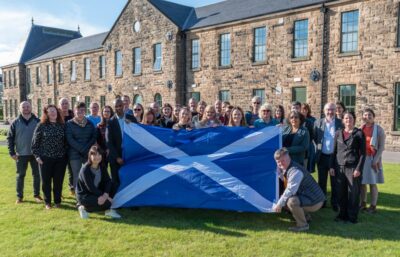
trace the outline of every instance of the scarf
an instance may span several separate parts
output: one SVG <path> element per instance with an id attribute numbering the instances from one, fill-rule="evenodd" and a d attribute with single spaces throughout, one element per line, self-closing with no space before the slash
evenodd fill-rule
<path id="1" fill-rule="evenodd" d="M 75 123 L 79 126 L 81 127 L 85 127 L 87 123 L 87 119 L 85 116 L 81 122 L 80 123 L 77 119 L 77 117 L 75 117 L 72 119 L 74 123 Z"/>

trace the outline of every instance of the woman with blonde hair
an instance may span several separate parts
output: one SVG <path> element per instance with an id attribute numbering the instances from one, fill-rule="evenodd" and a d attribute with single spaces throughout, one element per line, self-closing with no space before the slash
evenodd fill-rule
<path id="1" fill-rule="evenodd" d="M 186 107 L 182 107 L 179 114 L 179 122 L 174 124 L 172 128 L 172 129 L 177 130 L 179 130 L 184 129 L 189 131 L 193 129 L 193 125 L 191 121 L 192 119 L 190 110 Z"/>
<path id="2" fill-rule="evenodd" d="M 265 104 L 261 106 L 259 110 L 259 115 L 260 119 L 257 119 L 254 123 L 254 127 L 257 128 L 263 128 L 265 127 L 278 125 L 279 123 L 277 120 L 272 117 L 273 111 L 273 110 L 272 106 L 268 104 Z"/>
<path id="3" fill-rule="evenodd" d="M 192 117 L 192 122 L 195 127 L 197 127 L 199 122 L 202 120 L 205 110 L 205 109 L 207 106 L 206 102 L 204 101 L 200 101 L 197 106 L 197 115 L 196 115 Z"/>
<path id="4" fill-rule="evenodd" d="M 221 126 L 221 123 L 217 116 L 216 109 L 214 106 L 210 105 L 206 107 L 202 118 L 201 121 L 196 124 L 196 128 L 204 128 Z"/>

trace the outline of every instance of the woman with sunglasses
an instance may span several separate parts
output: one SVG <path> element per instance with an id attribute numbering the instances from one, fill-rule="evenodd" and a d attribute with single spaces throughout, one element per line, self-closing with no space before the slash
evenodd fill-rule
<path id="1" fill-rule="evenodd" d="M 143 120 L 144 111 L 143 107 L 140 103 L 136 103 L 133 108 L 133 115 L 139 123 Z"/>
<path id="2" fill-rule="evenodd" d="M 337 194 L 339 206 L 339 213 L 335 220 L 338 221 L 350 222 L 354 224 L 358 222 L 358 216 L 360 201 L 361 178 L 366 155 L 366 142 L 362 130 L 355 127 L 355 114 L 346 110 L 343 115 L 343 122 L 344 128 L 339 130 L 335 133 L 334 144 L 334 151 L 330 159 L 330 175 L 335 177 L 336 181 Z"/>
<path id="3" fill-rule="evenodd" d="M 273 118 L 272 117 L 272 106 L 268 104 L 263 104 L 265 105 L 262 105 L 259 111 L 259 115 L 260 119 L 256 120 L 254 123 L 254 127 L 257 128 L 264 128 L 270 126 L 274 126 L 279 124 L 278 121 Z"/>
<path id="4" fill-rule="evenodd" d="M 310 140 L 310 136 L 308 130 L 303 126 L 304 120 L 304 116 L 300 113 L 296 111 L 291 111 L 288 116 L 288 125 L 284 126 L 282 135 L 283 139 L 283 147 L 286 147 L 288 149 L 291 159 L 297 163 L 304 166 L 305 154 L 309 147 Z"/>
<path id="5" fill-rule="evenodd" d="M 76 193 L 78 204 L 78 210 L 82 219 L 90 218 L 88 212 L 95 212 L 106 211 L 104 215 L 114 218 L 122 218 L 114 209 L 110 209 L 113 199 L 114 193 L 112 190 L 112 183 L 107 171 L 106 167 L 102 165 L 103 151 L 99 146 L 95 145 L 90 148 L 87 162 L 82 167 L 80 171 L 76 189 Z"/>
<path id="6" fill-rule="evenodd" d="M 159 120 L 160 127 L 165 128 L 172 128 L 172 126 L 176 123 L 173 121 L 172 110 L 172 106 L 169 104 L 167 103 L 163 105 L 161 111 L 162 111 L 162 115 L 160 119 Z"/>
<path id="7" fill-rule="evenodd" d="M 245 116 L 246 124 L 250 126 L 253 126 L 255 121 L 259 119 L 259 111 L 261 104 L 261 98 L 258 96 L 254 96 L 252 99 L 252 105 L 251 107 L 252 111 L 250 111 L 246 112 Z"/>

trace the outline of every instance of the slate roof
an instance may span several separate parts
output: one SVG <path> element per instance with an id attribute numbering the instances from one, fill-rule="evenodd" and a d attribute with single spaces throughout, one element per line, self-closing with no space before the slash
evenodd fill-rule
<path id="1" fill-rule="evenodd" d="M 106 36 L 107 36 L 108 32 L 102 33 L 86 37 L 84 37 L 72 40 L 67 43 L 36 58 L 27 63 L 30 63 L 43 60 L 48 59 L 64 56 L 97 49 L 102 48 L 102 43 Z"/>
<path id="2" fill-rule="evenodd" d="M 149 0 L 153 5 L 183 30 L 187 30 L 215 25 L 221 24 L 229 22 L 251 18 L 263 15 L 276 13 L 299 8 L 323 3 L 336 0 L 228 0 L 214 4 L 196 8 L 176 4 L 162 0 Z M 186 14 L 186 20 L 184 17 Z"/>
<path id="3" fill-rule="evenodd" d="M 19 63 L 24 63 L 51 50 L 64 44 L 70 41 L 70 40 L 82 37 L 79 31 L 74 31 L 55 28 L 42 26 L 33 24 L 31 28 L 30 32 L 23 51 L 20 58 Z"/>

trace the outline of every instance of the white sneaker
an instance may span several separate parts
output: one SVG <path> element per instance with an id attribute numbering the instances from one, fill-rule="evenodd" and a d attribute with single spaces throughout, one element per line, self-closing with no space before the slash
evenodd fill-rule
<path id="1" fill-rule="evenodd" d="M 114 209 L 111 209 L 105 212 L 105 216 L 112 217 L 110 218 L 117 219 L 121 219 L 122 217 L 121 215 L 117 213 Z"/>
<path id="2" fill-rule="evenodd" d="M 82 205 L 78 207 L 78 210 L 81 218 L 84 219 L 88 219 L 89 217 L 89 213 L 85 210 L 84 205 L 83 207 Z"/>

